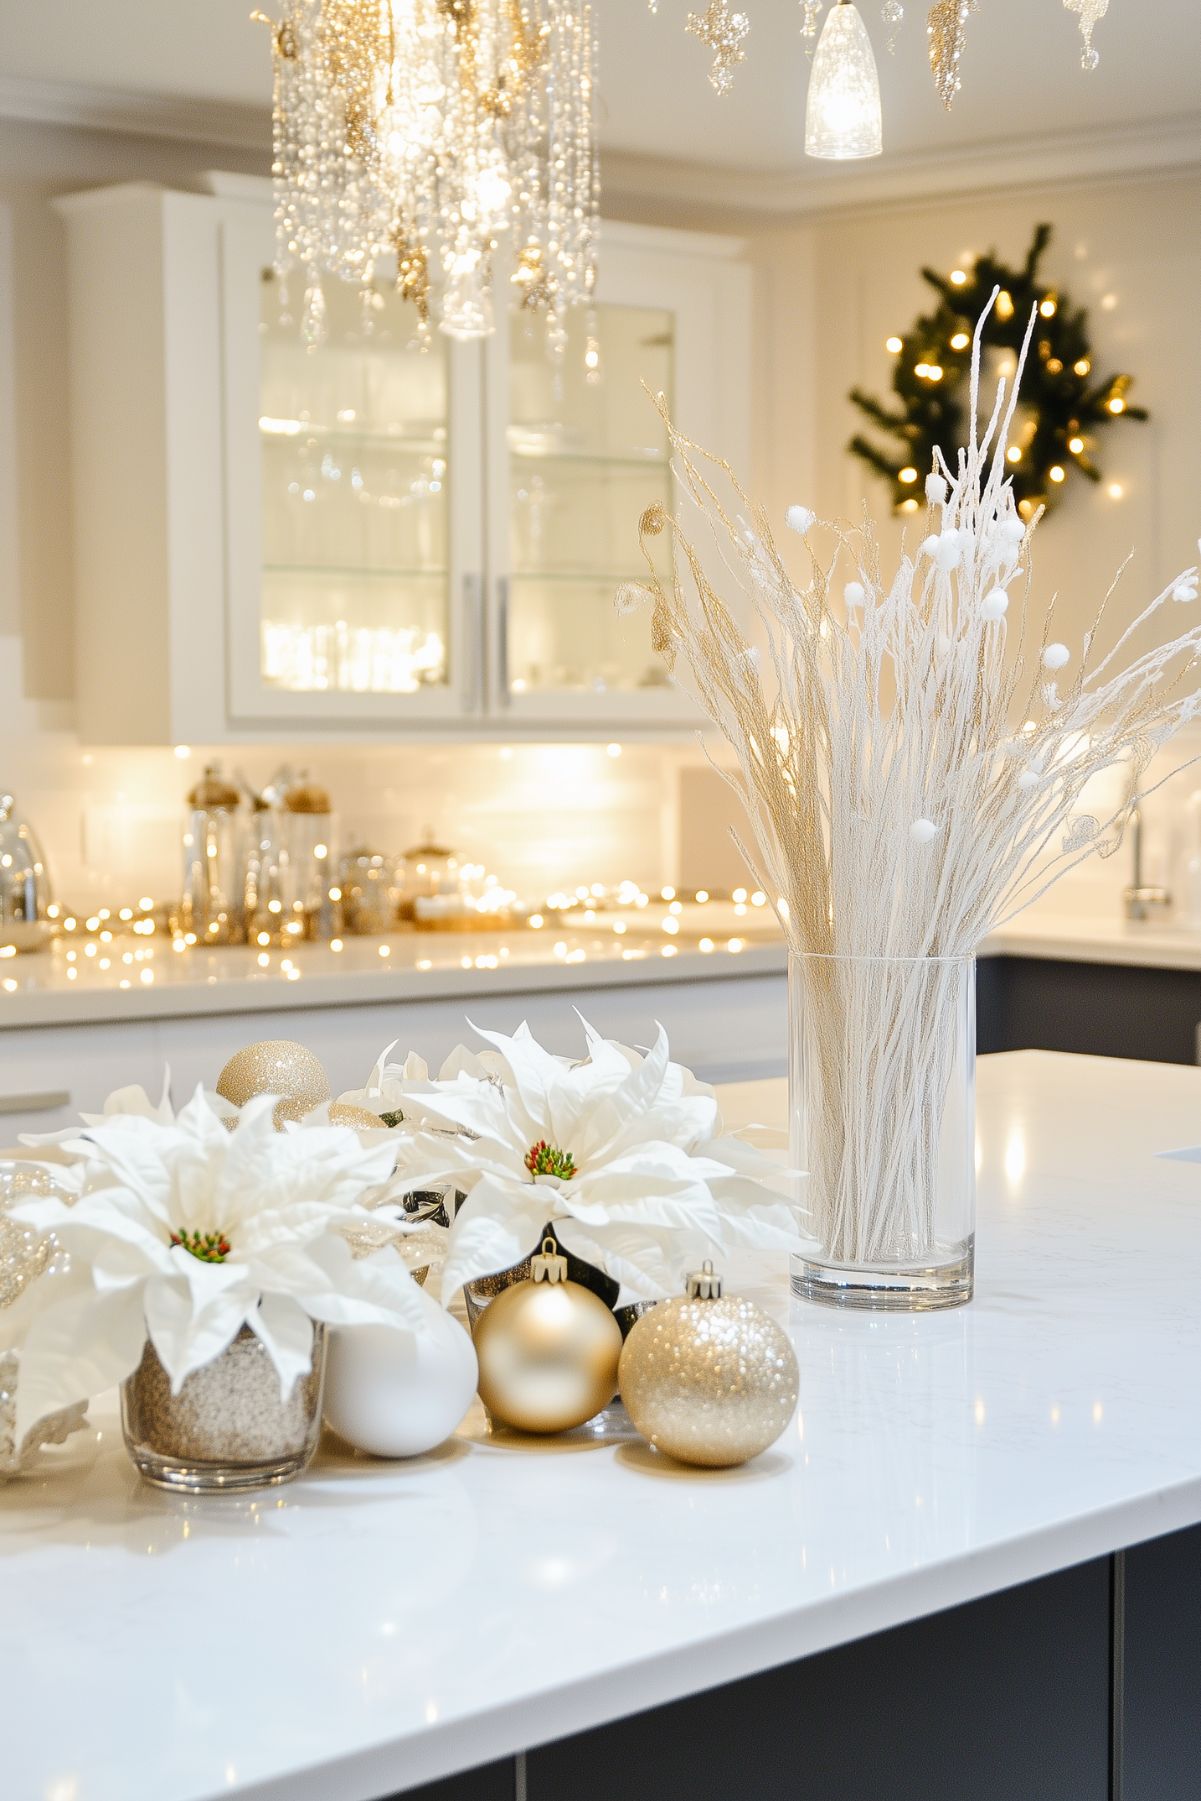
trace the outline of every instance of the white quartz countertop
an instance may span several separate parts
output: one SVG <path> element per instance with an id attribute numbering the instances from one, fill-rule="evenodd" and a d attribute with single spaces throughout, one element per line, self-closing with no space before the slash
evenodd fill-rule
<path id="1" fill-rule="evenodd" d="M 602 987 L 783 971 L 787 955 L 778 937 L 732 935 L 680 942 L 662 933 L 618 936 L 611 931 L 560 931 L 548 928 L 482 933 L 405 932 L 383 937 L 351 937 L 329 943 L 301 944 L 288 951 L 235 947 L 174 949 L 170 938 L 115 937 L 112 944 L 55 942 L 49 950 L 0 961 L 0 1028 L 324 1007 Z"/>
<path id="2" fill-rule="evenodd" d="M 963 1310 L 915 1317 L 848 1315 L 790 1301 L 782 1262 L 761 1257 L 729 1273 L 789 1324 L 803 1370 L 800 1412 L 777 1447 L 740 1472 L 689 1472 L 665 1465 L 632 1438 L 490 1439 L 477 1412 L 443 1452 L 399 1466 L 327 1452 L 298 1484 L 260 1497 L 189 1501 L 141 1487 L 124 1455 L 112 1406 L 33 1475 L 0 1491 L 2 1764 L 5 1801 L 373 1801 L 446 1774 L 872 1632 L 1201 1520 L 1201 1317 L 1201 1167 L 1154 1155 L 1201 1139 L 1201 1070 L 1026 1052 L 982 1060 L 979 1085 L 980 1187 L 977 1300 Z M 785 1087 L 769 1082 L 725 1091 L 731 1119 L 780 1119 Z"/>
<path id="3" fill-rule="evenodd" d="M 350 937 L 331 944 L 302 944 L 287 952 L 240 947 L 175 949 L 168 938 L 116 937 L 110 945 L 58 939 L 49 950 L 0 960 L 0 1030 L 8 1028 L 395 1002 L 679 981 L 784 972 L 787 954 L 769 916 L 756 909 L 740 920 L 715 907 L 711 936 L 699 936 L 689 920 L 678 936 L 599 923 L 592 929 L 529 928 L 501 933 L 399 933 L 383 939 Z M 1035 907 L 986 940 L 980 953 L 1201 971 L 1201 932 L 1157 923 L 1130 924 L 1114 917 L 1058 914 Z"/>

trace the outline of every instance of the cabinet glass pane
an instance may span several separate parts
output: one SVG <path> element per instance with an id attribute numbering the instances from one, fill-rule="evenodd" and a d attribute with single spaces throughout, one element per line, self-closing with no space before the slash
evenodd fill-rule
<path id="1" fill-rule="evenodd" d="M 618 584 L 642 576 L 636 526 L 641 512 L 654 502 L 670 507 L 671 481 L 667 435 L 643 386 L 673 397 L 674 317 L 665 309 L 602 304 L 591 314 L 576 308 L 568 316 L 569 343 L 561 363 L 549 360 L 542 319 L 518 312 L 512 320 L 509 430 L 511 578 L 507 673 L 512 693 L 560 691 L 617 692 L 664 686 L 667 677 L 651 648 L 649 615 L 644 611 L 618 617 L 613 600 Z"/>
<path id="2" fill-rule="evenodd" d="M 356 291 L 333 281 L 326 286 L 327 334 L 319 349 L 306 351 L 295 320 L 284 312 L 278 282 L 267 276 L 263 283 L 260 416 L 264 564 L 261 589 L 260 672 L 265 688 L 298 692 L 408 693 L 448 683 L 448 376 L 444 345 L 423 352 L 410 346 L 411 317 L 398 299 L 385 293 L 368 316 Z"/>

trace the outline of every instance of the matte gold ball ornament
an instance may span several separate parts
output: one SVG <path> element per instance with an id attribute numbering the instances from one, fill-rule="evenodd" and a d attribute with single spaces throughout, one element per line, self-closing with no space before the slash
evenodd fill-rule
<path id="1" fill-rule="evenodd" d="M 700 1272 L 688 1276 L 685 1297 L 663 1303 L 642 1316 L 628 1334 L 620 1360 L 619 1384 L 623 1402 L 637 1430 L 650 1444 L 682 1463 L 717 1468 L 742 1464 L 765 1450 L 785 1432 L 797 1404 L 800 1374 L 792 1345 L 784 1330 L 751 1300 L 723 1296 L 721 1280 L 707 1261 Z"/>
<path id="2" fill-rule="evenodd" d="M 320 1061 L 301 1044 L 291 1041 L 261 1041 L 245 1047 L 228 1060 L 217 1080 L 216 1091 L 238 1108 L 257 1095 L 272 1094 L 280 1097 L 272 1115 L 278 1130 L 284 1121 L 300 1121 L 316 1107 L 330 1099 L 331 1090 L 327 1075 Z"/>
<path id="3" fill-rule="evenodd" d="M 620 1328 L 610 1308 L 587 1288 L 567 1279 L 567 1259 L 558 1253 L 554 1239 L 548 1236 L 531 1260 L 531 1277 L 500 1292 L 476 1321 L 475 1342 L 479 1365 L 479 1395 L 491 1416 L 500 1423 L 533 1434 L 554 1434 L 581 1425 L 610 1403 L 615 1393 L 622 1341 Z"/>

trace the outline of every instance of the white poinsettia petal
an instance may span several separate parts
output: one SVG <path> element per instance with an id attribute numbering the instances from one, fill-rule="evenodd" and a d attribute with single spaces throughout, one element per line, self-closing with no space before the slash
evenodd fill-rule
<path id="1" fill-rule="evenodd" d="M 136 1287 L 99 1294 L 86 1283 L 54 1301 L 39 1300 L 19 1347 L 14 1439 L 19 1446 L 37 1421 L 65 1407 L 89 1399 L 122 1381 L 138 1366 L 146 1338 L 141 1291 Z M 36 1295 L 40 1281 L 27 1288 L 26 1295 Z"/>
<path id="2" fill-rule="evenodd" d="M 283 1237 L 238 1261 L 237 1267 L 244 1271 L 245 1279 L 259 1292 L 274 1292 L 296 1297 L 319 1288 L 325 1272 L 317 1253 L 325 1235 L 297 1243 Z"/>
<path id="3" fill-rule="evenodd" d="M 356 1260 L 345 1241 L 333 1235 L 312 1248 L 311 1256 L 324 1273 L 322 1288 L 295 1297 L 311 1318 L 332 1325 L 381 1324 L 408 1331 L 422 1331 L 425 1318 L 422 1292 L 399 1255 L 385 1253 Z"/>
<path id="4" fill-rule="evenodd" d="M 607 1092 L 621 1083 L 635 1066 L 642 1061 L 641 1055 L 613 1040 L 606 1039 L 597 1031 L 577 1008 L 576 1013 L 584 1032 L 588 1051 L 588 1063 L 594 1074 L 596 1086 L 600 1092 Z"/>
<path id="5" fill-rule="evenodd" d="M 182 1265 L 198 1262 L 187 1253 L 181 1253 L 179 1273 L 152 1278 L 144 1287 L 143 1304 L 146 1331 L 171 1382 L 172 1392 L 177 1394 L 187 1377 L 219 1355 L 228 1347 L 251 1311 L 256 1299 L 253 1290 L 243 1283 L 228 1282 L 209 1289 L 199 1304 Z"/>
<path id="6" fill-rule="evenodd" d="M 406 1122 L 411 1129 L 471 1135 L 475 1138 L 494 1143 L 522 1142 L 527 1146 L 545 1133 L 547 1121 L 543 1113 L 531 1116 L 517 1091 L 461 1074 L 452 1081 L 429 1092 L 407 1095 L 404 1108 Z"/>
<path id="7" fill-rule="evenodd" d="M 521 1140 L 508 1144 L 492 1138 L 478 1138 L 473 1141 L 447 1137 L 441 1133 L 417 1131 L 410 1135 L 398 1149 L 394 1174 L 384 1189 L 389 1195 L 450 1186 L 470 1190 L 479 1180 L 490 1177 L 499 1181 L 529 1181 L 523 1158 L 530 1145 Z"/>
<path id="8" fill-rule="evenodd" d="M 457 1215 L 450 1233 L 447 1254 L 441 1277 L 442 1296 L 450 1297 L 469 1280 L 513 1267 L 538 1248 L 546 1222 L 555 1212 L 547 1193 L 530 1185 L 499 1197 L 494 1191 L 478 1190 L 469 1196 Z"/>
<path id="9" fill-rule="evenodd" d="M 535 1128 L 535 1137 L 542 1131 L 565 1130 L 578 1115 L 578 1104 L 574 1104 L 569 1082 L 570 1066 L 565 1060 L 545 1050 L 536 1040 L 524 1021 L 512 1038 L 470 1024 L 474 1030 L 500 1053 L 511 1076 L 511 1087 L 497 1091 L 514 1098 L 526 1121 Z"/>
<path id="10" fill-rule="evenodd" d="M 297 1302 L 285 1296 L 266 1294 L 248 1315 L 246 1322 L 265 1347 L 279 1375 L 282 1398 L 286 1401 L 299 1378 L 307 1374 L 311 1367 L 313 1348 L 313 1324 L 309 1316 Z"/>
<path id="11" fill-rule="evenodd" d="M 556 1233 L 561 1243 L 575 1255 L 600 1268 L 619 1284 L 618 1305 L 670 1297 L 682 1292 L 684 1275 L 708 1254 L 708 1242 L 703 1234 L 668 1230 L 656 1231 L 652 1226 L 625 1225 L 594 1231 L 573 1219 L 556 1222 Z"/>

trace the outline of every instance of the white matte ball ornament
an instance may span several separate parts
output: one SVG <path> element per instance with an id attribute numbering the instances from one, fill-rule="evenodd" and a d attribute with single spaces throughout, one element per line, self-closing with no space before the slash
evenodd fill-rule
<path id="1" fill-rule="evenodd" d="M 863 585 L 856 581 L 848 581 L 844 587 L 844 600 L 848 609 L 857 609 L 863 607 L 865 600 L 865 590 Z"/>
<path id="2" fill-rule="evenodd" d="M 988 621 L 997 621 L 1003 618 L 1007 611 L 1009 600 L 1007 593 L 1002 588 L 995 588 L 984 597 L 981 608 L 982 616 Z"/>
<path id="3" fill-rule="evenodd" d="M 453 1434 L 475 1397 L 478 1363 L 469 1333 L 430 1296 L 420 1296 L 427 1316 L 420 1331 L 411 1333 L 376 1325 L 340 1327 L 330 1331 L 323 1401 L 324 1423 L 351 1445 L 378 1458 L 416 1457 L 439 1446 Z"/>
<path id="4" fill-rule="evenodd" d="M 1052 671 L 1059 670 L 1066 666 L 1070 658 L 1070 653 L 1067 647 L 1061 643 L 1050 643 L 1043 652 L 1042 661 L 1045 668 Z"/>
<path id="5" fill-rule="evenodd" d="M 931 473 L 926 477 L 925 486 L 925 492 L 927 500 L 931 505 L 943 505 L 947 499 L 948 489 L 945 478 L 938 473 Z"/>
<path id="6" fill-rule="evenodd" d="M 803 536 L 815 521 L 815 514 L 809 509 L 801 505 L 795 504 L 788 507 L 786 517 L 788 527 Z"/>
<path id="7" fill-rule="evenodd" d="M 936 823 L 926 818 L 918 818 L 910 825 L 910 835 L 914 843 L 923 846 L 930 843 L 938 834 L 940 828 Z"/>

